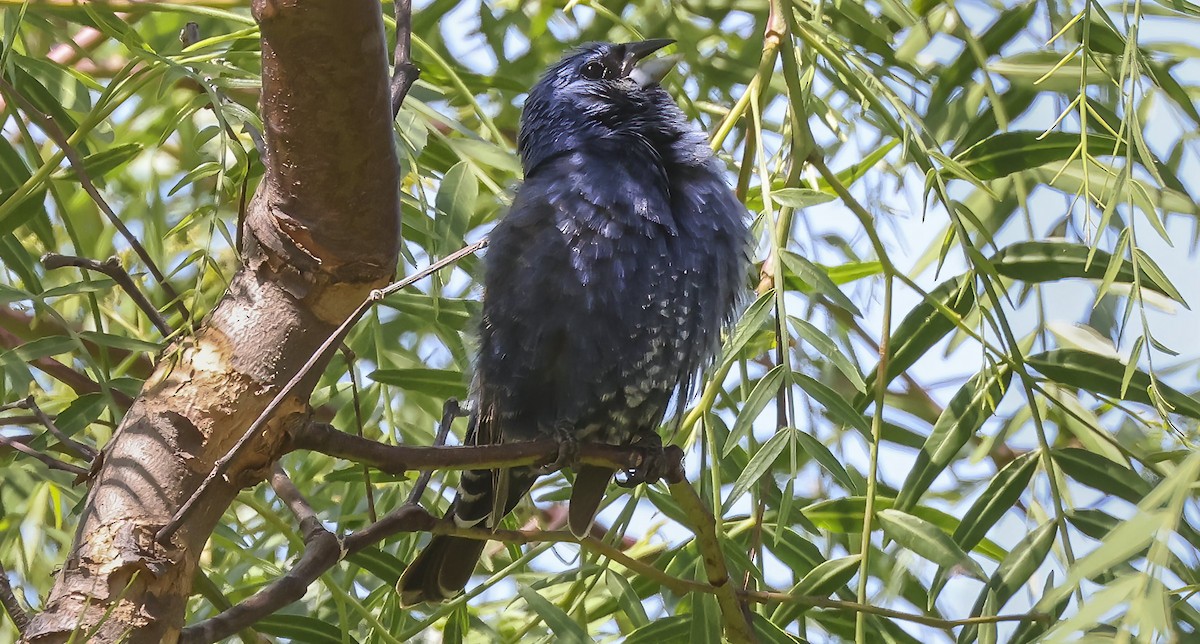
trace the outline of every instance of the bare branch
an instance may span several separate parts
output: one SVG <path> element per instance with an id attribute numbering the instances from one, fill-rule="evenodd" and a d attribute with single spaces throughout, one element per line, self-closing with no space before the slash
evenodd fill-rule
<path id="1" fill-rule="evenodd" d="M 391 105 L 394 119 L 398 113 L 405 98 L 420 74 L 420 70 L 411 62 L 411 0 L 396 0 L 394 4 L 395 16 L 395 30 L 396 42 L 394 56 L 394 69 L 390 85 Z"/>
<path id="2" fill-rule="evenodd" d="M 194 510 L 208 488 L 225 474 L 232 463 L 260 432 L 262 428 L 281 405 L 308 376 L 317 365 L 325 363 L 332 350 L 342 342 L 351 328 L 371 306 L 393 293 L 485 247 L 487 243 L 486 239 L 464 247 L 418 272 L 383 289 L 375 290 L 334 330 L 284 386 L 277 393 L 241 437 L 227 453 L 215 462 L 213 469 L 172 518 L 156 535 L 156 541 L 161 544 L 168 544 L 171 538 Z"/>
<path id="3" fill-rule="evenodd" d="M 17 599 L 12 588 L 5 568 L 0 563 L 0 604 L 12 620 L 20 636 L 27 630 L 30 620 L 28 615 Z"/>
<path id="4" fill-rule="evenodd" d="M 0 89 L 8 100 L 15 102 L 21 109 L 63 152 L 84 189 L 143 262 L 172 302 L 186 323 L 191 316 L 177 293 L 164 276 L 139 240 L 132 233 L 102 196 L 88 175 L 81 157 L 70 143 L 68 138 L 51 116 L 40 111 L 4 79 L 0 76 Z"/>
<path id="5" fill-rule="evenodd" d="M 113 279 L 131 298 L 137 307 L 142 310 L 164 338 L 172 335 L 174 331 L 156 308 L 134 282 L 117 257 L 111 257 L 102 262 L 86 258 L 62 255 L 55 253 L 47 253 L 40 258 L 47 270 L 70 266 L 101 273 Z"/>

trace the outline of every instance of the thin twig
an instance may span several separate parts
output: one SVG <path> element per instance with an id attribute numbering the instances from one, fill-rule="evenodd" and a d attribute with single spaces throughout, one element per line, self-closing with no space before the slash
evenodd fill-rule
<path id="1" fill-rule="evenodd" d="M 215 462 L 213 469 L 171 519 L 156 535 L 157 543 L 168 544 L 171 538 L 195 508 L 209 487 L 226 473 L 231 464 L 247 447 L 283 402 L 317 365 L 325 363 L 332 350 L 343 341 L 347 333 L 370 307 L 395 292 L 485 247 L 488 242 L 484 239 L 461 249 L 434 263 L 412 275 L 381 289 L 374 290 L 327 338 L 297 372 L 276 394 L 242 436 L 226 454 Z"/>
<path id="2" fill-rule="evenodd" d="M 11 586 L 6 569 L 0 563 L 0 603 L 14 623 L 19 635 L 23 635 L 27 629 L 31 618 L 18 601 Z"/>
<path id="3" fill-rule="evenodd" d="M 37 420 L 41 424 L 52 434 L 56 437 L 63 446 L 84 460 L 90 462 L 94 461 L 98 453 L 96 449 L 74 440 L 68 436 L 55 424 L 54 420 L 41 409 L 30 395 L 14 406 L 31 411 Z"/>
<path id="4" fill-rule="evenodd" d="M 704 564 L 708 579 L 721 610 L 725 638 L 732 642 L 754 642 L 756 639 L 737 589 L 731 581 L 724 554 L 720 545 L 716 520 L 703 503 L 690 483 L 686 480 L 670 485 L 669 489 L 673 498 L 680 507 L 684 516 L 691 522 L 690 527 L 696 536 L 696 543 Z"/>
<path id="5" fill-rule="evenodd" d="M 30 447 L 18 438 L 5 436 L 4 434 L 0 434 L 0 445 L 3 445 L 32 457 L 42 462 L 49 468 L 67 472 L 74 474 L 78 477 L 87 477 L 88 470 L 67 463 L 36 450 Z"/>
<path id="6" fill-rule="evenodd" d="M 363 422 L 356 365 L 356 357 L 353 351 L 343 343 L 340 349 L 347 362 L 347 369 L 350 379 L 353 409 L 355 418 L 356 433 L 358 437 L 364 438 Z M 376 522 L 378 518 L 374 496 L 374 490 L 371 478 L 370 467 L 364 464 L 362 468 L 364 483 L 364 491 L 367 504 L 368 516 L 371 522 Z"/>
<path id="7" fill-rule="evenodd" d="M 390 86 L 391 105 L 394 119 L 398 113 L 404 100 L 412 86 L 420 75 L 420 70 L 411 62 L 411 0 L 398 0 L 394 3 L 395 19 L 395 30 L 396 42 L 394 54 L 394 68 Z"/>
<path id="8" fill-rule="evenodd" d="M 14 101 L 28 117 L 38 125 L 49 138 L 53 140 L 65 156 L 85 191 L 93 200 L 143 262 L 172 302 L 184 321 L 190 319 L 190 314 L 177 293 L 157 266 L 139 240 L 132 233 L 102 196 L 88 175 L 81 157 L 70 143 L 68 138 L 51 116 L 43 113 L 39 110 L 2 77 L 0 77 L 0 88 L 9 100 Z"/>
<path id="9" fill-rule="evenodd" d="M 435 447 L 445 446 L 453 420 L 464 415 L 457 399 L 451 398 L 444 402 L 443 412 L 439 426 L 433 445 Z M 419 476 L 407 500 L 408 504 L 418 505 L 432 477 L 433 470 L 424 470 Z"/>

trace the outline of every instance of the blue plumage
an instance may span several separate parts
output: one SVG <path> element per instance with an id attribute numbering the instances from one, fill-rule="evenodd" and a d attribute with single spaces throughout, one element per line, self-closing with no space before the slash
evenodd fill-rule
<path id="1" fill-rule="evenodd" d="M 637 62 L 671 41 L 658 40 L 638 43 L 585 45 L 551 67 L 529 94 L 523 111 L 518 146 L 526 178 L 508 214 L 494 229 L 487 252 L 480 351 L 474 391 L 476 412 L 469 438 L 477 444 L 531 440 L 567 433 L 584 442 L 626 443 L 655 435 L 673 395 L 685 400 L 700 370 L 717 348 L 721 327 L 728 322 L 744 284 L 748 220 L 701 135 L 657 82 L 671 66 L 660 59 Z M 447 599 L 463 589 L 482 550 L 483 542 L 438 535 L 406 571 L 399 584 L 404 604 Z M 506 470 L 465 472 L 451 514 L 460 525 L 493 525 L 519 501 L 538 476 L 527 467 Z M 579 535 L 587 531 L 614 471 L 586 466 L 578 468 L 570 509 L 570 528 Z"/>

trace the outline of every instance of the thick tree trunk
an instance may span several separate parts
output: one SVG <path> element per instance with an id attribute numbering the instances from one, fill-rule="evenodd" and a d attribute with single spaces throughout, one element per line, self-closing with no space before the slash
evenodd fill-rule
<path id="1" fill-rule="evenodd" d="M 261 481 L 280 452 L 287 427 L 308 418 L 307 400 L 317 374 L 297 388 L 223 480 L 213 487 L 165 549 L 153 539 L 225 453 L 331 332 L 371 291 L 393 277 L 399 246 L 398 165 L 393 143 L 384 34 L 379 0 L 255 0 L 253 10 L 262 30 L 263 102 L 268 171 L 252 202 L 244 231 L 243 265 L 226 294 L 196 334 L 169 346 L 104 452 L 80 520 L 74 544 L 47 603 L 25 635 L 30 642 L 63 642 L 78 630 L 91 634 L 87 641 L 174 642 L 178 636 L 198 559 L 208 536 L 239 489 Z"/>

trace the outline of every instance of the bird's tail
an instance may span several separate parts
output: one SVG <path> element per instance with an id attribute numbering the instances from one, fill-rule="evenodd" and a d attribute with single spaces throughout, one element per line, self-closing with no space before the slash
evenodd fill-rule
<path id="1" fill-rule="evenodd" d="M 429 544 L 407 567 L 397 584 L 402 606 L 408 606 L 424 602 L 440 602 L 452 598 L 464 589 L 481 557 L 487 541 L 447 535 L 435 535 Z M 447 514 L 460 526 L 482 525 L 494 529 L 502 517 L 510 512 L 533 485 L 537 477 L 529 468 L 512 468 L 501 470 L 471 470 L 463 472 L 457 495 Z"/>
<path id="2" fill-rule="evenodd" d="M 411 562 L 402 575 L 397 585 L 401 606 L 410 606 L 424 602 L 440 602 L 452 598 L 464 589 L 482 554 L 486 541 L 446 535 L 436 535 L 420 554 Z"/>
<path id="3" fill-rule="evenodd" d="M 614 469 L 598 466 L 585 465 L 578 468 L 569 503 L 568 518 L 568 526 L 573 534 L 580 539 L 586 536 L 590 531 L 600 504 L 604 498 L 608 485 L 615 473 Z"/>

